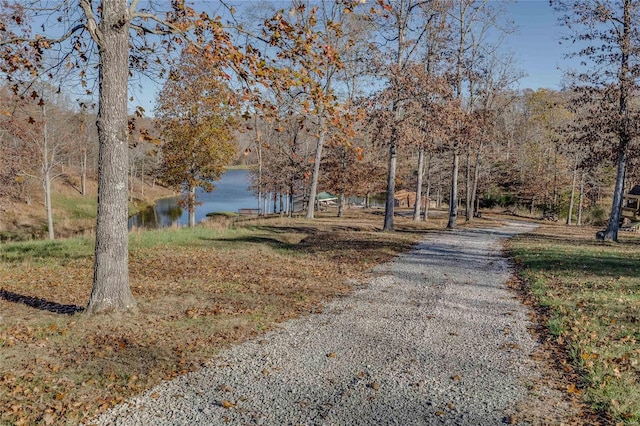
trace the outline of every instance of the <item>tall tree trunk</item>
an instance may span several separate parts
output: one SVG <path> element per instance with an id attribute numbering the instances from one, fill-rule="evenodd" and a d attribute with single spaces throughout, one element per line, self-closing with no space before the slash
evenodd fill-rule
<path id="1" fill-rule="evenodd" d="M 581 177 L 579 195 L 578 213 L 577 220 L 577 225 L 580 226 L 582 225 L 583 202 L 584 192 L 584 188 L 585 174 L 583 173 L 582 172 Z"/>
<path id="2" fill-rule="evenodd" d="M 346 198 L 344 192 L 341 192 L 338 196 L 338 210 L 337 217 L 342 218 L 344 213 L 344 209 L 345 203 Z"/>
<path id="3" fill-rule="evenodd" d="M 295 207 L 294 190 L 294 186 L 292 182 L 289 187 L 289 202 L 288 217 L 293 217 L 293 213 L 295 212 Z"/>
<path id="4" fill-rule="evenodd" d="M 570 198 L 569 208 L 566 223 L 567 225 L 571 225 L 572 221 L 572 216 L 574 207 L 575 185 L 576 187 L 577 173 L 578 172 L 577 161 L 574 168 L 572 183 Z"/>
<path id="5" fill-rule="evenodd" d="M 317 140 L 313 171 L 312 176 L 306 218 L 309 219 L 314 219 L 314 210 L 316 199 L 318 182 L 320 170 L 320 164 L 322 157 L 322 153 L 327 130 L 324 114 L 321 110 L 319 120 L 319 134 Z"/>
<path id="6" fill-rule="evenodd" d="M 53 165 L 53 159 L 50 153 L 49 146 L 48 123 L 46 106 L 42 105 L 43 124 L 42 141 L 42 179 L 45 201 L 45 205 L 47 220 L 48 235 L 50 240 L 54 240 L 55 238 L 53 223 L 53 218 L 51 200 L 51 173 Z"/>
<path id="7" fill-rule="evenodd" d="M 135 190 L 134 186 L 134 182 L 136 170 L 134 161 L 129 166 L 130 173 L 129 174 L 129 201 L 133 203 L 134 195 L 134 190 Z"/>
<path id="8" fill-rule="evenodd" d="M 553 178 L 553 202 L 554 214 L 557 209 L 558 187 L 558 148 L 557 144 L 554 144 L 554 160 L 553 169 L 554 173 Z"/>
<path id="9" fill-rule="evenodd" d="M 196 223 L 196 215 L 195 217 L 196 209 L 196 186 L 190 186 L 188 194 L 188 211 L 189 215 L 188 224 L 189 227 L 195 227 Z"/>
<path id="10" fill-rule="evenodd" d="M 48 235 L 50 240 L 54 240 L 55 238 L 53 223 L 53 219 L 51 199 L 51 173 L 49 170 L 45 170 L 44 175 L 44 179 L 43 184 L 45 196 L 45 203 L 47 218 Z"/>
<path id="11" fill-rule="evenodd" d="M 278 195 L 274 190 L 272 199 L 273 201 L 273 214 L 275 214 L 277 213 Z"/>
<path id="12" fill-rule="evenodd" d="M 258 216 L 265 212 L 261 210 L 262 188 L 262 152 L 261 150 L 262 146 L 261 137 L 261 133 L 257 130 L 257 139 L 256 143 L 257 147 L 258 167 L 258 194 L 257 198 L 258 208 Z"/>
<path id="13" fill-rule="evenodd" d="M 420 147 L 418 154 L 417 179 L 416 190 L 416 199 L 414 207 L 413 221 L 420 221 L 421 210 L 422 192 L 423 181 L 424 161 L 424 147 Z"/>
<path id="14" fill-rule="evenodd" d="M 387 189 L 385 203 L 385 211 L 383 231 L 394 231 L 394 226 L 395 186 L 397 155 L 397 149 L 395 135 L 392 135 L 393 140 L 389 149 L 389 158 L 387 178 Z"/>
<path id="15" fill-rule="evenodd" d="M 452 166 L 451 189 L 450 193 L 449 206 L 449 217 L 448 221 L 447 228 L 450 229 L 456 228 L 457 224 L 458 200 L 457 191 L 458 193 L 458 181 L 459 159 L 459 153 L 455 150 L 454 150 Z"/>
<path id="16" fill-rule="evenodd" d="M 483 146 L 484 142 L 480 141 L 476 154 L 473 179 L 472 194 L 473 215 L 476 217 L 480 217 L 479 208 L 479 197 L 478 193 L 479 181 L 479 176 L 481 161 Z"/>
<path id="17" fill-rule="evenodd" d="M 619 98 L 619 114 L 622 119 L 618 134 L 619 140 L 617 151 L 618 156 L 617 163 L 617 170 L 611 211 L 608 225 L 601 238 L 606 241 L 617 241 L 620 222 L 620 217 L 624 194 L 624 187 L 627 163 L 628 159 L 628 148 L 632 139 L 631 132 L 631 126 L 629 108 L 629 92 L 631 88 L 632 82 L 630 75 L 630 56 L 632 52 L 631 39 L 631 12 L 633 6 L 631 0 L 623 0 L 624 11 L 622 35 L 620 40 L 621 56 L 621 64 L 619 76 L 620 91 Z"/>
<path id="18" fill-rule="evenodd" d="M 627 162 L 627 148 L 622 149 L 621 150 L 618 155 L 616 179 L 610 216 L 608 225 L 601 238 L 606 241 L 617 241 L 621 215 L 621 209 L 624 197 L 624 185 Z"/>
<path id="19" fill-rule="evenodd" d="M 471 161 L 471 144 L 469 144 L 467 148 L 466 158 L 465 177 L 465 219 L 467 223 L 472 220 L 473 212 L 472 194 Z"/>
<path id="20" fill-rule="evenodd" d="M 140 191 L 141 195 L 141 198 L 144 199 L 144 180 L 145 174 L 144 165 L 144 161 L 141 161 L 140 172 L 141 172 L 140 176 L 141 182 L 141 187 Z"/>
<path id="21" fill-rule="evenodd" d="M 81 154 L 81 194 L 82 196 L 86 196 L 87 192 L 86 182 L 87 170 L 87 149 L 83 147 Z"/>
<path id="22" fill-rule="evenodd" d="M 425 204 L 424 211 L 424 218 L 425 222 L 428 219 L 430 206 L 431 181 L 431 154 L 427 162 L 427 183 Z"/>
<path id="23" fill-rule="evenodd" d="M 99 46 L 100 63 L 99 74 L 99 108 L 97 122 L 99 145 L 98 190 L 98 201 L 93 286 L 86 312 L 92 314 L 103 312 L 134 310 L 136 305 L 129 286 L 128 265 L 128 231 L 127 222 L 128 216 L 127 189 L 128 161 L 127 90 L 129 67 L 129 22 L 128 1 L 102 0 L 102 17 L 99 28 L 101 34 Z"/>
<path id="24" fill-rule="evenodd" d="M 284 203 L 285 193 L 284 195 L 281 191 L 279 194 L 279 213 L 282 217 L 284 214 L 284 210 L 285 208 Z"/>

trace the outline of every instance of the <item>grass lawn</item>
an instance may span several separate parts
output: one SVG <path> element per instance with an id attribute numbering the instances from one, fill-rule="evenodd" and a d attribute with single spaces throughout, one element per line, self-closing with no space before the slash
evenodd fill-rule
<path id="1" fill-rule="evenodd" d="M 132 290 L 139 306 L 139 314 L 86 317 L 81 312 L 90 295 L 93 266 L 93 242 L 90 238 L 0 244 L 0 407 L 0 424 L 76 424 L 160 382 L 206 366 L 208 360 L 223 348 L 271 329 L 279 322 L 318 310 L 327 299 L 352 292 L 352 280 L 364 282 L 373 266 L 411 248 L 427 231 L 444 228 L 445 220 L 431 219 L 427 223 L 413 224 L 409 218 L 397 217 L 395 233 L 381 233 L 382 215 L 352 209 L 344 219 L 321 217 L 313 221 L 275 218 L 243 222 L 242 226 L 229 228 L 220 224 L 187 229 L 135 232 L 130 235 L 130 278 Z"/>
<path id="2" fill-rule="evenodd" d="M 527 290 L 534 298 L 546 317 L 548 330 L 556 341 L 564 347 L 572 365 L 580 374 L 583 383 L 577 388 L 568 385 L 567 391 L 581 394 L 596 410 L 604 411 L 621 424 L 640 425 L 640 235 L 620 232 L 620 243 L 606 243 L 594 241 L 596 229 L 545 224 L 532 234 L 518 236 L 509 242 L 510 252 L 521 268 L 520 272 Z"/>

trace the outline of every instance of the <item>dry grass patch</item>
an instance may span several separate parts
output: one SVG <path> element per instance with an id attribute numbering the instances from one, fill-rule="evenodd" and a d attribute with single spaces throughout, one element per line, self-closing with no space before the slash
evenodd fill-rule
<path id="1" fill-rule="evenodd" d="M 191 229 L 176 229 L 131 233 L 130 273 L 132 290 L 139 305 L 139 314 L 86 317 L 81 312 L 89 297 L 92 276 L 93 242 L 89 239 L 0 244 L 0 406 L 7 407 L 0 414 L 0 424 L 76 424 L 160 382 L 202 367 L 221 349 L 273 328 L 275 324 L 293 317 L 317 311 L 326 300 L 353 291 L 349 282 L 366 280 L 371 267 L 411 248 L 427 232 L 445 226 L 439 219 L 415 225 L 407 218 L 397 218 L 398 233 L 381 233 L 382 216 L 360 211 L 350 211 L 345 219 L 337 219 L 322 215 L 316 220 L 264 219 L 246 222 L 241 227 L 231 228 L 212 224 Z"/>

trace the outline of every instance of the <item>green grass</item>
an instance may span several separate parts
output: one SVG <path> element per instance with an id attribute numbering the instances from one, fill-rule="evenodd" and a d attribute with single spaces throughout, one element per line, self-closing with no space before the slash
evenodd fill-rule
<path id="1" fill-rule="evenodd" d="M 520 236 L 510 242 L 510 253 L 523 268 L 521 275 L 540 306 L 548 309 L 548 330 L 560 343 L 566 343 L 568 355 L 573 365 L 582 372 L 585 398 L 595 409 L 605 411 L 621 424 L 640 425 L 640 241 L 635 237 L 623 236 L 620 244 L 606 244 L 593 241 L 593 231 L 585 232 L 583 236 L 575 228 L 547 227 L 535 234 Z"/>
<path id="2" fill-rule="evenodd" d="M 227 250 L 233 247 L 250 244 L 269 244 L 273 249 L 290 250 L 306 237 L 305 233 L 287 232 L 278 232 L 272 229 L 261 227 L 249 226 L 234 228 L 212 229 L 202 226 L 192 228 L 164 229 L 129 233 L 130 250 L 135 250 L 160 246 L 175 247 L 209 247 L 221 250 Z M 88 258 L 94 255 L 95 238 L 73 238 L 52 241 L 44 240 L 17 242 L 0 245 L 0 261 L 9 262 L 21 262 L 27 260 L 39 262 L 56 262 L 66 259 Z"/>
<path id="3" fill-rule="evenodd" d="M 52 194 L 52 205 L 56 209 L 64 210 L 70 219 L 95 219 L 97 214 L 97 200 L 93 197 L 70 197 L 59 194 Z"/>
<path id="4" fill-rule="evenodd" d="M 80 238 L 75 239 L 70 239 L 50 241 L 36 241 L 18 242 L 0 245 L 0 260 L 4 262 L 22 262 L 26 260 L 45 262 L 58 262 L 64 259 L 75 259 L 93 256 L 94 242 L 92 239 Z"/>

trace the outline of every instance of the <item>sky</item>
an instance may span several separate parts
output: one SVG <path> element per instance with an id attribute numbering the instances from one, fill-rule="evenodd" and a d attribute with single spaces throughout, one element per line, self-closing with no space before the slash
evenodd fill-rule
<path id="1" fill-rule="evenodd" d="M 513 2 L 502 2 L 505 9 L 519 30 L 507 38 L 506 43 L 516 55 L 520 68 L 528 75 L 520 81 L 520 89 L 528 88 L 535 89 L 541 88 L 559 89 L 562 78 L 562 70 L 566 69 L 571 62 L 563 56 L 570 52 L 568 45 L 559 43 L 561 35 L 567 31 L 556 23 L 557 15 L 549 4 L 549 0 L 528 0 Z"/>
<path id="2" fill-rule="evenodd" d="M 562 72 L 572 63 L 563 56 L 570 52 L 569 47 L 565 44 L 560 44 L 560 36 L 566 31 L 557 24 L 557 15 L 549 4 L 549 0 L 533 0 L 507 1 L 491 0 L 496 2 L 500 2 L 506 14 L 503 19 L 513 20 L 517 30 L 514 34 L 509 35 L 504 44 L 505 49 L 514 53 L 517 59 L 517 65 L 526 75 L 521 81 L 517 88 L 522 89 L 528 88 L 533 89 L 545 88 L 557 90 L 561 89 Z M 141 90 L 133 90 L 133 96 L 132 109 L 139 104 L 147 111 L 146 115 L 152 115 L 155 103 L 155 95 L 160 88 L 147 82 Z"/>

